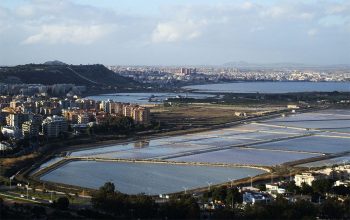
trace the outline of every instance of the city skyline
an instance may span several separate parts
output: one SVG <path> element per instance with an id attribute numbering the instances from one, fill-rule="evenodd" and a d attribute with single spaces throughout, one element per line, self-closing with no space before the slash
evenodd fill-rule
<path id="1" fill-rule="evenodd" d="M 101 1 L 81 0 L 72 1 L 23 0 L 10 1 L 5 0 L 0 3 L 0 44 L 2 49 L 0 53 L 0 65 L 13 65 L 29 63 L 40 63 L 50 60 L 58 60 L 74 64 L 101 63 L 107 65 L 218 65 L 229 62 L 242 60 L 252 63 L 272 63 L 287 62 L 323 65 L 336 64 L 349 64 L 350 52 L 350 4 L 345 1 L 266 1 L 207 1 L 192 0 L 164 1 L 154 0 L 145 2 L 141 1 L 117 1 L 105 0 Z"/>

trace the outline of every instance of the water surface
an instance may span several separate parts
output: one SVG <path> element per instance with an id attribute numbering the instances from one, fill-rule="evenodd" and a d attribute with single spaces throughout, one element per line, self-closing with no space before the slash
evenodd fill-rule
<path id="1" fill-rule="evenodd" d="M 171 193 L 185 190 L 182 188 L 185 187 L 189 189 L 207 186 L 207 182 L 215 184 L 228 181 L 228 178 L 233 179 L 239 179 L 264 173 L 264 171 L 258 169 L 244 168 L 217 167 L 201 166 L 176 165 L 143 163 L 120 163 L 106 162 L 84 161 L 73 161 L 41 177 L 42 180 L 86 187 L 97 189 L 106 182 L 110 181 L 114 183 L 117 190 L 123 193 L 132 194 L 144 193 L 153 195 Z"/>
<path id="2" fill-rule="evenodd" d="M 86 97 L 86 98 L 91 99 L 98 101 L 103 101 L 112 100 L 118 102 L 126 103 L 141 104 L 157 104 L 161 103 L 167 99 L 172 98 L 182 97 L 193 98 L 201 98 L 212 97 L 214 96 L 209 94 L 189 93 L 115 93 L 113 94 L 105 94 L 93 96 Z"/>
<path id="3" fill-rule="evenodd" d="M 345 92 L 350 92 L 350 82 L 237 82 L 233 83 L 229 83 L 211 84 L 188 86 L 183 88 L 194 90 L 193 89 L 199 92 L 214 92 L 218 93 L 222 92 L 229 93 L 282 93 L 305 92 L 330 92 L 334 91 Z"/>

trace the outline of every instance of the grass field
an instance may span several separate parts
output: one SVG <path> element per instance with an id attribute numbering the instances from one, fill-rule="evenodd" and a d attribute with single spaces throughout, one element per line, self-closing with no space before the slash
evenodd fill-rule
<path id="1" fill-rule="evenodd" d="M 283 109 L 283 106 L 270 106 L 268 107 L 260 105 L 255 106 L 229 105 L 207 104 L 181 104 L 177 105 L 168 107 L 160 106 L 153 108 L 151 111 L 152 116 L 155 121 L 159 121 L 168 124 L 166 125 L 183 126 L 187 126 L 191 125 L 192 127 L 210 125 L 215 125 L 219 124 L 233 121 L 241 119 L 241 117 L 235 116 L 235 112 L 244 112 L 250 115 L 259 114 L 272 111 L 279 110 Z"/>

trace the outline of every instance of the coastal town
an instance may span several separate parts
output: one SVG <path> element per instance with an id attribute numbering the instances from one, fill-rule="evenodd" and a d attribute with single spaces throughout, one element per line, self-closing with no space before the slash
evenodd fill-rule
<path id="1" fill-rule="evenodd" d="M 35 146 L 37 139 L 57 138 L 61 138 L 73 135 L 85 134 L 95 126 L 102 125 L 112 118 L 117 118 L 126 117 L 131 119 L 133 123 L 141 125 L 148 125 L 150 122 L 150 111 L 148 107 L 143 107 L 135 104 L 115 102 L 110 100 L 104 101 L 98 101 L 87 99 L 82 99 L 75 95 L 61 98 L 53 97 L 44 92 L 33 93 L 30 95 L 22 90 L 19 95 L 5 95 L 0 97 L 1 112 L 0 114 L 2 139 L 1 146 L 1 150 L 4 155 L 8 151 L 12 151 L 17 148 L 16 141 L 23 139 L 31 140 Z M 54 85 L 53 87 L 64 90 L 68 85 Z M 29 86 L 32 92 L 36 90 L 34 86 Z M 16 90 L 14 86 L 11 91 Z"/>
<path id="2" fill-rule="evenodd" d="M 0 0 L 0 220 L 14 219 L 61 220 L 71 219 L 82 220 L 108 219 L 137 220 L 149 219 L 160 220 L 243 220 L 278 219 L 287 220 L 350 219 L 350 3 L 345 0 L 306 0 L 288 1 L 256 0 L 230 1 L 178 0 L 174 1 L 144 0 L 95 1 L 87 0 Z"/>
<path id="3" fill-rule="evenodd" d="M 167 85 L 197 83 L 201 83 L 205 82 L 210 83 L 214 83 L 232 81 L 310 81 L 314 82 L 327 81 L 333 81 L 338 82 L 350 80 L 350 73 L 346 68 L 343 70 L 335 69 L 337 70 L 332 69 L 318 70 L 312 67 L 298 70 L 292 67 L 288 68 L 274 68 L 265 70 L 258 67 L 256 67 L 252 70 L 243 68 L 231 67 L 203 67 L 199 66 L 189 67 L 177 67 L 137 66 L 109 66 L 109 69 L 123 76 L 131 78 L 137 81 L 154 85 Z"/>

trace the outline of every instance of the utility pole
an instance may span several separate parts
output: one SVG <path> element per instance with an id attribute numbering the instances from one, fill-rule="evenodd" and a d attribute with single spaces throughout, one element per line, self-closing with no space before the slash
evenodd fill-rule
<path id="1" fill-rule="evenodd" d="M 26 189 L 27 189 L 26 194 L 28 200 L 29 198 L 29 193 L 28 195 L 29 186 L 29 182 L 27 182 Z"/>
<path id="2" fill-rule="evenodd" d="M 212 183 L 211 182 L 207 182 L 208 186 L 208 191 L 210 191 Z"/>
<path id="3" fill-rule="evenodd" d="M 228 178 L 228 179 L 230 182 L 230 187 L 232 188 L 233 187 L 233 183 L 234 179 Z"/>
<path id="4" fill-rule="evenodd" d="M 271 172 L 271 184 L 273 184 L 273 172 Z"/>
<path id="5" fill-rule="evenodd" d="M 14 177 L 14 175 L 10 177 L 9 179 L 10 187 L 10 191 L 12 188 L 12 181 Z"/>
<path id="6" fill-rule="evenodd" d="M 187 187 L 181 187 L 184 189 L 184 193 L 187 194 Z"/>

